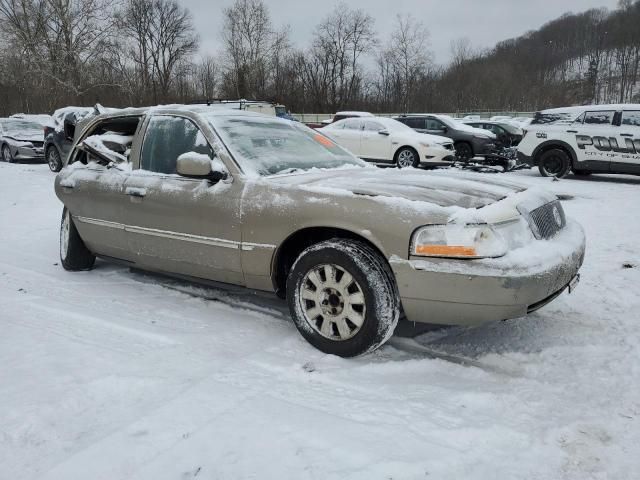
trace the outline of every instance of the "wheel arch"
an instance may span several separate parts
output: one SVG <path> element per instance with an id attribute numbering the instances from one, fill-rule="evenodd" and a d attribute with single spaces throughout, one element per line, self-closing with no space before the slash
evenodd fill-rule
<path id="1" fill-rule="evenodd" d="M 418 158 L 419 163 L 421 161 L 420 156 L 417 148 L 409 144 L 404 144 L 396 149 L 393 156 L 393 160 L 397 162 L 398 155 L 401 150 L 406 149 L 412 149 Z"/>
<path id="2" fill-rule="evenodd" d="M 337 227 L 317 226 L 313 226 L 300 229 L 290 234 L 279 246 L 273 256 L 271 270 L 271 278 L 274 290 L 279 297 L 284 298 L 286 294 L 286 283 L 289 272 L 295 261 L 306 248 L 318 243 L 335 238 L 351 239 L 360 241 L 370 246 L 376 252 L 387 262 L 386 257 L 381 247 L 373 240 L 362 235 L 347 229 Z"/>
<path id="3" fill-rule="evenodd" d="M 566 152 L 569 156 L 571 160 L 571 167 L 573 168 L 577 162 L 577 155 L 575 151 L 571 145 L 566 142 L 559 140 L 550 140 L 542 143 L 535 148 L 531 156 L 533 160 L 534 165 L 539 165 L 539 162 L 541 155 L 550 150 L 555 149 L 560 149 Z"/>

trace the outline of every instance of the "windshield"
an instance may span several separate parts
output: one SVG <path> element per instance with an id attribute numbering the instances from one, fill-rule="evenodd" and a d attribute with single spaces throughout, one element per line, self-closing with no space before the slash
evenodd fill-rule
<path id="1" fill-rule="evenodd" d="M 6 134 L 10 133 L 17 134 L 15 133 L 24 134 L 43 134 L 43 130 L 42 126 L 38 123 L 30 121 L 24 120 L 3 120 L 0 124 L 2 128 Z"/>
<path id="2" fill-rule="evenodd" d="M 365 166 L 366 164 L 319 133 L 300 124 L 270 117 L 236 116 L 227 116 L 211 115 L 206 118 L 216 130 L 245 172 L 258 174 L 264 176 L 316 168 L 335 168 L 347 166 Z"/>

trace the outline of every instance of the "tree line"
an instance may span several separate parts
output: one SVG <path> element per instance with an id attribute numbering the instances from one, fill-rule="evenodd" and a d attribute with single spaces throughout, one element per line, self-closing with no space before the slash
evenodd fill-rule
<path id="1" fill-rule="evenodd" d="M 276 25 L 264 0 L 239 0 L 223 10 L 219 29 L 220 51 L 205 56 L 198 54 L 200 44 L 191 12 L 175 0 L 0 0 L 0 116 L 20 112 L 48 112 L 65 105 L 139 106 L 220 98 L 239 98 L 269 100 L 286 105 L 293 112 L 331 113 L 343 109 L 361 109 L 376 112 L 457 112 L 487 110 L 531 111 L 546 107 L 575 104 L 640 101 L 640 0 L 621 0 L 616 10 L 596 9 L 576 14 L 567 14 L 523 36 L 502 42 L 487 50 L 476 50 L 466 37 L 451 41 L 451 62 L 443 67 L 434 63 L 427 26 L 412 16 L 397 16 L 389 38 L 379 38 L 373 17 L 363 9 L 354 9 L 341 2 L 313 28 L 307 47 L 292 45 L 289 27 Z"/>

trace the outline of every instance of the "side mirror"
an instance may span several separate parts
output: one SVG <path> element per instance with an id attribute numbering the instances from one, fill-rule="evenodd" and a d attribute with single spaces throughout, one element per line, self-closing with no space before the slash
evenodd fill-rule
<path id="1" fill-rule="evenodd" d="M 222 163 L 218 161 L 212 161 L 208 155 L 195 152 L 187 152 L 177 157 L 176 170 L 179 175 L 192 178 L 198 178 L 207 179 L 216 182 L 228 178 L 228 172 Z"/>
<path id="2" fill-rule="evenodd" d="M 389 136 L 390 134 L 390 133 L 387 129 L 383 129 L 378 131 L 378 134 L 385 136 Z"/>

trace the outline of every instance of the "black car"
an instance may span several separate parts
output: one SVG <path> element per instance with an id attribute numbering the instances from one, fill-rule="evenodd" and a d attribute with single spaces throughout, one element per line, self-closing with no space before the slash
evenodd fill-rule
<path id="1" fill-rule="evenodd" d="M 523 130 L 515 126 L 506 122 L 490 121 L 484 121 L 476 120 L 478 121 L 464 122 L 468 125 L 489 131 L 495 134 L 499 145 L 506 148 L 516 146 L 520 143 L 523 137 Z"/>
<path id="2" fill-rule="evenodd" d="M 421 114 L 412 114 L 399 116 L 394 118 L 419 132 L 447 137 L 453 140 L 457 156 L 463 160 L 467 160 L 477 156 L 484 156 L 492 154 L 496 151 L 496 142 L 495 135 L 489 132 L 469 126 L 450 117 L 445 115 Z"/>
<path id="3" fill-rule="evenodd" d="M 78 123 L 92 115 L 102 113 L 95 107 L 67 107 L 55 111 L 53 115 L 53 123 L 44 127 L 44 153 L 50 169 L 54 172 L 60 171 L 72 145 L 76 127 Z"/>

